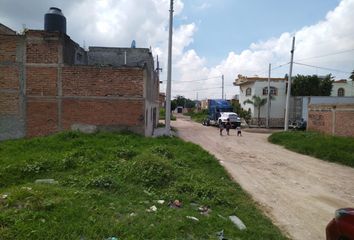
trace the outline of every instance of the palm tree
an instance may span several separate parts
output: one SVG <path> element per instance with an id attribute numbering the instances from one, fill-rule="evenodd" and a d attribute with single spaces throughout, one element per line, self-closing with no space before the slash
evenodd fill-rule
<path id="1" fill-rule="evenodd" d="M 244 104 L 248 103 L 253 105 L 256 109 L 257 107 L 258 113 L 258 118 L 257 120 L 258 124 L 259 127 L 260 123 L 260 111 L 261 107 L 265 105 L 267 103 L 267 99 L 266 98 L 262 98 L 258 96 L 254 95 L 253 97 L 252 95 L 252 100 L 248 99 L 244 101 Z"/>

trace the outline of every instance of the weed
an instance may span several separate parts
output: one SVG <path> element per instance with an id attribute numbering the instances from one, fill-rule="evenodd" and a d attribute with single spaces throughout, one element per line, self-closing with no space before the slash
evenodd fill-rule
<path id="1" fill-rule="evenodd" d="M 94 177 L 89 180 L 89 182 L 87 186 L 92 187 L 103 189 L 112 189 L 117 187 L 117 183 L 109 176 L 101 176 Z"/>
<path id="2" fill-rule="evenodd" d="M 282 145 L 291 150 L 304 154 L 312 156 L 328 161 L 335 162 L 352 167 L 354 167 L 354 143 L 353 138 L 347 137 L 330 136 L 315 132 L 279 132 L 277 133 L 273 133 L 268 139 L 271 143 Z"/>
<path id="3" fill-rule="evenodd" d="M 67 132 L 41 138 L 6 141 L 1 143 L 0 180 L 0 239 L 106 239 L 111 236 L 116 236 L 122 239 L 213 239 L 217 231 L 224 229 L 229 239 L 286 239 L 270 220 L 263 216 L 239 186 L 231 181 L 224 169 L 218 163 L 215 158 L 199 147 L 176 138 L 146 138 L 130 133 L 100 133 L 89 135 Z M 232 223 L 227 220 L 227 216 L 234 214 L 237 209 L 237 215 L 247 224 L 247 231 L 238 231 Z M 210 206 L 212 211 L 208 217 L 200 215 L 192 203 Z M 61 183 L 56 185 L 34 184 L 33 181 L 39 178 L 52 178 Z M 178 209 L 168 208 L 167 203 L 177 199 L 183 203 L 183 207 Z M 201 220 L 195 223 L 188 220 L 185 216 L 196 216 Z M 145 210 L 155 205 L 158 212 L 151 213 Z M 166 204 L 161 205 L 155 202 L 159 199 L 165 200 Z M 226 220 L 217 216 L 225 216 Z"/>
<path id="4" fill-rule="evenodd" d="M 116 154 L 117 157 L 122 159 L 129 160 L 136 156 L 138 154 L 135 150 L 130 147 L 121 147 L 117 149 Z"/>
<path id="5" fill-rule="evenodd" d="M 127 176 L 135 181 L 135 182 L 143 184 L 146 187 L 162 187 L 166 186 L 174 179 L 173 168 L 171 163 L 160 157 L 149 153 L 144 153 L 134 158 L 131 162 L 127 163 Z"/>
<path id="6" fill-rule="evenodd" d="M 153 146 L 151 149 L 152 152 L 160 156 L 168 159 L 172 159 L 173 157 L 173 153 L 165 146 L 157 145 L 159 146 Z"/>

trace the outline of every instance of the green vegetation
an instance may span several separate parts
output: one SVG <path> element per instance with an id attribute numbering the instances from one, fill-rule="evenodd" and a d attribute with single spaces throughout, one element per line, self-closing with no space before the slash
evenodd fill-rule
<path id="1" fill-rule="evenodd" d="M 165 118 L 165 109 L 164 108 L 160 108 L 159 113 L 159 118 L 160 120 L 164 120 Z M 170 117 L 171 115 L 171 120 L 174 121 L 176 120 L 176 117 L 171 114 Z"/>
<path id="2" fill-rule="evenodd" d="M 207 118 L 208 114 L 208 110 L 206 109 L 205 109 L 198 112 L 193 112 L 185 113 L 184 115 L 190 116 L 192 120 L 194 120 L 196 122 L 202 123 L 203 120 Z"/>
<path id="3" fill-rule="evenodd" d="M 252 95 L 252 100 L 248 99 L 244 101 L 244 104 L 249 103 L 247 104 L 251 104 L 256 108 L 257 108 L 258 115 L 257 120 L 259 126 L 260 124 L 260 110 L 262 107 L 263 106 L 267 103 L 267 98 L 263 98 L 259 96 L 254 95 L 253 97 Z"/>
<path id="4" fill-rule="evenodd" d="M 195 106 L 195 102 L 193 100 L 186 98 L 183 96 L 177 95 L 171 102 L 171 109 L 174 110 L 179 106 L 182 106 L 186 108 L 194 108 Z"/>
<path id="5" fill-rule="evenodd" d="M 227 239 L 286 239 L 279 230 L 257 209 L 249 196 L 235 183 L 228 176 L 223 167 L 219 165 L 216 159 L 198 146 L 175 138 L 148 138 L 128 133 L 100 133 L 89 135 L 73 132 L 65 132 L 48 137 L 0 142 L 0 239 L 107 239 L 112 236 L 121 239 L 217 239 L 216 232 L 223 230 Z M 239 231 L 228 218 L 229 215 L 236 215 L 245 222 L 247 230 Z M 198 212 L 199 206 L 209 206 L 212 211 L 206 216 Z M 168 203 L 177 199 L 183 203 L 182 208 L 171 208 Z M 35 184 L 36 179 L 55 179 L 51 184 Z M 199 221 L 188 219 L 187 216 L 197 217 Z M 157 211 L 146 211 L 156 205 Z M 162 205 L 157 200 L 166 200 Z"/>
<path id="6" fill-rule="evenodd" d="M 233 104 L 232 105 L 235 113 L 236 113 L 248 123 L 249 123 L 249 122 L 251 118 L 251 110 L 246 110 L 242 108 L 240 103 L 235 101 L 231 103 Z"/>
<path id="7" fill-rule="evenodd" d="M 314 75 L 306 75 L 308 76 L 298 74 L 298 75 L 294 77 L 291 88 L 291 94 L 294 96 L 330 96 L 334 80 L 333 76 L 330 74 L 327 75 L 323 78 L 318 77 L 320 76 Z"/>
<path id="8" fill-rule="evenodd" d="M 273 143 L 285 146 L 288 149 L 304 154 L 316 157 L 327 161 L 334 162 L 349 166 L 354 168 L 354 142 L 353 138 L 345 137 L 340 137 L 325 135 L 320 133 L 310 132 L 278 132 L 273 134 L 269 137 L 269 141 Z"/>

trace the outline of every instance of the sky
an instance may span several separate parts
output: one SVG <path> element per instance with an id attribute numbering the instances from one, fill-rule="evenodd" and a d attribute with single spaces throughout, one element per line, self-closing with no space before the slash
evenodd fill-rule
<path id="1" fill-rule="evenodd" d="M 238 75 L 267 77 L 269 63 L 272 67 L 271 77 L 282 77 L 289 72 L 290 52 L 292 39 L 295 35 L 295 45 L 293 75 L 299 74 L 310 75 L 314 74 L 321 75 L 331 74 L 337 79 L 347 79 L 354 68 L 354 0 L 241 0 L 174 0 L 174 14 L 172 62 L 172 97 L 179 95 L 192 99 L 222 98 L 222 74 L 224 78 L 224 93 L 228 99 L 239 93 L 239 89 L 232 84 Z M 136 41 L 137 47 L 151 48 L 155 59 L 158 54 L 161 67 L 162 65 L 160 92 L 166 92 L 168 29 L 170 0 L 5 0 L 0 0 L 0 22 L 18 32 L 24 29 L 44 29 L 44 15 L 50 7 L 60 7 L 67 20 L 67 34 L 75 41 L 82 46 L 130 47 L 132 40 Z"/>

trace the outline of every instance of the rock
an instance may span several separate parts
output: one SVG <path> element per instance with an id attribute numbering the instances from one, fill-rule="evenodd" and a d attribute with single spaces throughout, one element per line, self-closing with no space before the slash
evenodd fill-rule
<path id="1" fill-rule="evenodd" d="M 196 221 L 199 221 L 199 219 L 195 217 L 191 216 L 186 216 L 186 218 Z"/>
<path id="2" fill-rule="evenodd" d="M 207 206 L 202 206 L 198 208 L 198 210 L 200 213 L 200 214 L 208 216 L 211 211 L 211 209 Z"/>
<path id="3" fill-rule="evenodd" d="M 158 200 L 157 203 L 162 204 L 166 203 L 165 202 L 165 200 Z"/>
<path id="4" fill-rule="evenodd" d="M 97 130 L 97 126 L 95 125 L 83 124 L 75 123 L 77 124 L 72 124 L 71 126 L 71 130 L 75 131 L 79 131 L 83 133 L 90 134 L 95 133 L 99 130 Z"/>
<path id="5" fill-rule="evenodd" d="M 157 207 L 154 205 L 152 206 L 148 209 L 145 211 L 150 212 L 156 212 L 157 211 Z"/>
<path id="6" fill-rule="evenodd" d="M 35 180 L 35 183 L 38 184 L 58 184 L 58 181 L 56 181 L 53 179 L 39 179 Z"/>
<path id="7" fill-rule="evenodd" d="M 229 216 L 229 219 L 241 230 L 245 230 L 246 228 L 246 227 L 242 221 L 236 216 L 232 215 L 234 216 Z"/>

